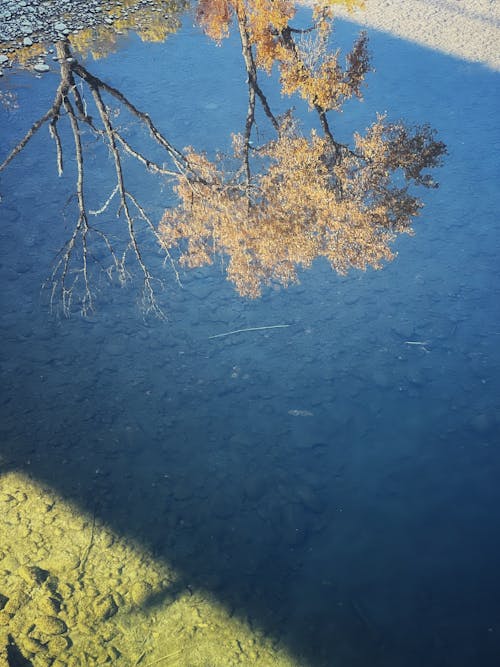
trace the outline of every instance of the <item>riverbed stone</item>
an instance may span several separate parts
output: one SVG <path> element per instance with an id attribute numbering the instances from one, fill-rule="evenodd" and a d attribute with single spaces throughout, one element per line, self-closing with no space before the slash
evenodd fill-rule
<path id="1" fill-rule="evenodd" d="M 20 589 L 16 589 L 9 597 L 9 599 L 4 608 L 7 613 L 13 615 L 17 613 L 20 609 L 30 601 L 30 597 L 27 593 Z"/>
<path id="2" fill-rule="evenodd" d="M 131 592 L 131 596 L 133 601 L 136 605 L 141 606 L 145 603 L 150 596 L 153 590 L 151 585 L 147 582 L 136 582 L 132 585 Z"/>
<path id="3" fill-rule="evenodd" d="M 63 634 L 67 631 L 67 627 L 64 621 L 56 616 L 46 615 L 42 615 L 37 619 L 36 624 L 37 629 L 44 634 L 49 635 L 58 635 Z"/>
<path id="4" fill-rule="evenodd" d="M 323 499 L 315 490 L 308 486 L 304 485 L 298 485 L 295 491 L 297 498 L 306 509 L 315 513 L 321 513 L 325 508 L 325 504 Z"/>
<path id="5" fill-rule="evenodd" d="M 107 620 L 116 614 L 118 610 L 118 607 L 114 599 L 112 594 L 107 594 L 99 597 L 94 601 L 93 608 L 95 615 L 96 621 L 102 621 Z"/>
<path id="6" fill-rule="evenodd" d="M 48 646 L 49 650 L 52 655 L 59 655 L 69 647 L 70 642 L 67 636 L 63 634 L 52 637 L 49 641 Z"/>
<path id="7" fill-rule="evenodd" d="M 28 585 L 32 586 L 38 586 L 42 584 L 47 578 L 49 573 L 41 568 L 36 566 L 29 566 L 23 565 L 18 569 L 17 573 Z"/>

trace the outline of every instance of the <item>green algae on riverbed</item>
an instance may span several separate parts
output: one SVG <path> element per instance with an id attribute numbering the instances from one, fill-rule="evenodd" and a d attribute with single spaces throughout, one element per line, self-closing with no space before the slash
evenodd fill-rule
<path id="1" fill-rule="evenodd" d="M 180 579 L 168 565 L 155 559 L 151 553 L 114 533 L 94 517 L 86 515 L 47 488 L 20 474 L 13 472 L 1 476 L 0 502 L 0 667 L 10 667 L 13 656 L 22 657 L 36 667 L 74 667 L 110 664 L 127 666 L 160 664 L 193 667 L 245 665 L 289 667 L 294 664 L 279 644 L 250 627 L 249 623 L 235 617 L 208 593 L 196 590 Z"/>

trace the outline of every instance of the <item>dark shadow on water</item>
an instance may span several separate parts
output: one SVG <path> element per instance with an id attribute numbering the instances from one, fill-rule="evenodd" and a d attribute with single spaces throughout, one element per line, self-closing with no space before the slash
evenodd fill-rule
<path id="1" fill-rule="evenodd" d="M 401 454 L 383 452 L 395 444 L 379 442 L 361 408 L 366 392 L 357 390 L 358 417 L 335 414 L 334 403 L 327 409 L 317 407 L 315 416 L 289 414 L 293 393 L 278 395 L 271 372 L 258 382 L 241 378 L 214 379 L 211 384 L 189 384 L 205 360 L 195 351 L 180 363 L 168 358 L 168 377 L 151 376 L 151 395 L 126 391 L 134 375 L 112 361 L 114 391 L 104 375 L 90 402 L 76 379 L 65 383 L 64 397 L 45 394 L 40 405 L 44 382 L 33 380 L 30 393 L 11 395 L 11 402 L 22 401 L 26 409 L 23 432 L 38 433 L 37 443 L 20 438 L 0 451 L 10 467 L 36 477 L 117 531 L 143 545 L 179 572 L 179 582 L 163 594 L 172 601 L 184 590 L 205 590 L 237 615 L 280 640 L 304 664 L 321 667 L 332 665 L 423 665 L 492 665 L 498 642 L 479 643 L 481 620 L 472 620 L 468 606 L 482 602 L 476 597 L 481 590 L 487 607 L 500 592 L 490 558 L 476 550 L 500 548 L 499 539 L 485 534 L 486 527 L 477 526 L 473 497 L 470 516 L 465 516 L 454 480 L 442 498 L 438 489 L 447 455 L 453 455 L 457 466 L 467 465 L 459 447 L 471 438 L 455 431 L 446 438 L 434 436 L 429 423 L 420 435 L 423 461 L 412 461 Z M 485 451 L 485 478 L 494 488 L 495 460 Z M 394 438 L 405 433 L 404 423 L 393 416 Z M 322 398 L 313 388 L 307 397 L 310 406 Z M 478 542 L 463 555 L 457 551 L 474 539 Z M 153 607 L 164 600 L 159 595 L 146 603 Z M 87 333 L 87 349 L 99 349 Z M 500 492 L 492 492 L 492 503 L 500 502 Z M 445 542 L 441 534 L 444 516 L 447 524 Z M 171 391 L 177 379 L 182 392 Z M 470 567 L 483 568 L 471 576 Z"/>

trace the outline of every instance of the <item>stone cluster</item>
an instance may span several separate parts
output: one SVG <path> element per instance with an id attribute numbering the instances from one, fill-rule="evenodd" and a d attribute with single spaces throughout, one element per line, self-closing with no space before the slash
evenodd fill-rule
<path id="1" fill-rule="evenodd" d="M 126 17 L 130 14 L 144 8 L 150 8 L 155 4 L 154 0 L 134 0 L 130 3 L 113 0 L 0 0 L 0 77 L 3 73 L 2 69 L 12 64 L 13 54 L 21 48 L 27 48 L 37 44 L 49 44 L 68 37 L 85 29 L 105 25 L 112 26 L 117 19 Z M 38 63 L 38 72 L 48 71 L 49 67 L 43 63 Z"/>

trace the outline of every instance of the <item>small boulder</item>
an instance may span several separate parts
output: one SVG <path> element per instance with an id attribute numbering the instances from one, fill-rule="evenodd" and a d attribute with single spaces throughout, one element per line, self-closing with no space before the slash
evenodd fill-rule
<path id="1" fill-rule="evenodd" d="M 59 655 L 68 648 L 70 644 L 70 640 L 66 636 L 62 635 L 58 635 L 53 637 L 49 640 L 48 645 L 50 651 L 52 655 Z"/>
<path id="2" fill-rule="evenodd" d="M 133 601 L 135 605 L 141 606 L 145 603 L 150 596 L 153 590 L 151 585 L 147 582 L 135 582 L 131 589 L 131 596 Z"/>
<path id="3" fill-rule="evenodd" d="M 49 615 L 45 615 L 38 618 L 36 622 L 36 626 L 39 631 L 46 635 L 58 635 L 63 634 L 67 631 L 67 627 L 65 623 L 60 619 L 54 616 Z"/>
<path id="4" fill-rule="evenodd" d="M 38 586 L 42 584 L 47 578 L 49 573 L 45 570 L 36 566 L 21 566 L 17 571 L 17 573 L 25 582 L 31 586 Z"/>
<path id="5" fill-rule="evenodd" d="M 94 602 L 93 607 L 95 616 L 97 621 L 103 621 L 108 619 L 115 615 L 118 610 L 118 607 L 112 595 L 110 594 L 99 596 Z"/>

